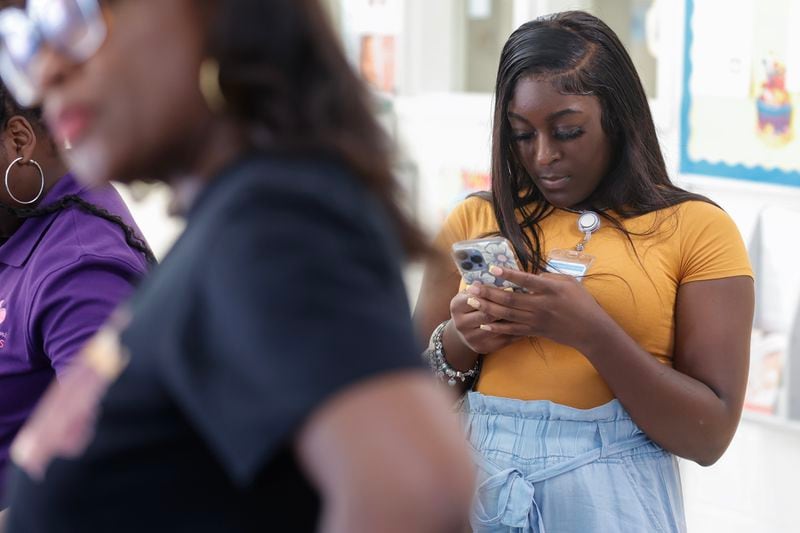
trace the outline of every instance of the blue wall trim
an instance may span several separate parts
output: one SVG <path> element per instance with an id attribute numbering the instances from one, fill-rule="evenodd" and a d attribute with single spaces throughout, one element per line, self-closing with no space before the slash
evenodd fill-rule
<path id="1" fill-rule="evenodd" d="M 761 166 L 748 167 L 741 164 L 733 165 L 722 163 L 714 163 L 704 160 L 691 160 L 688 149 L 690 134 L 690 128 L 689 115 L 692 103 L 692 96 L 690 90 L 690 77 L 692 72 L 691 55 L 691 49 L 693 41 L 693 35 L 691 22 L 694 9 L 694 0 L 686 0 L 685 21 L 685 33 L 683 87 L 681 109 L 680 153 L 680 173 L 704 175 L 785 185 L 800 186 L 800 171 L 789 172 L 778 169 L 768 169 Z"/>

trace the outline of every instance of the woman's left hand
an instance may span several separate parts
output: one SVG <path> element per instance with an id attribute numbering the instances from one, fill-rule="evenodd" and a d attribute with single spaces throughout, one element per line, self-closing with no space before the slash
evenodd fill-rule
<path id="1" fill-rule="evenodd" d="M 486 331 L 516 336 L 545 337 L 559 343 L 579 349 L 592 339 L 595 326 L 601 327 L 602 319 L 608 316 L 583 285 L 571 276 L 550 273 L 534 274 L 508 269 L 491 268 L 492 273 L 524 288 L 529 292 L 515 292 L 487 286 L 473 285 L 466 291 L 474 297 L 473 307 L 496 318 L 500 320 L 480 327 Z"/>

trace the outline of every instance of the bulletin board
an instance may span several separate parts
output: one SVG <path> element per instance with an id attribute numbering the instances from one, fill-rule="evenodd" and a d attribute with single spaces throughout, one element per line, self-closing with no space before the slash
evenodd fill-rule
<path id="1" fill-rule="evenodd" d="M 800 0 L 686 0 L 683 90 L 681 113 L 681 143 L 680 168 L 683 173 L 714 176 L 787 185 L 800 187 L 800 64 Z"/>

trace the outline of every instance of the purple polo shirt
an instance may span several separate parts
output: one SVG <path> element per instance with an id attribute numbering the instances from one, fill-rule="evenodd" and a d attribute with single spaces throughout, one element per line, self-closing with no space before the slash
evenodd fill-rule
<path id="1" fill-rule="evenodd" d="M 144 255 L 127 245 L 122 228 L 73 206 L 49 215 L 28 219 L 0 249 L 0 509 L 3 505 L 5 472 L 10 444 L 52 378 L 62 373 L 74 355 L 102 324 L 118 304 L 129 297 L 135 285 L 148 269 Z M 55 184 L 40 205 L 47 206 L 66 196 L 75 194 L 123 219 L 141 235 L 119 194 L 110 185 L 89 190 L 67 174 Z"/>

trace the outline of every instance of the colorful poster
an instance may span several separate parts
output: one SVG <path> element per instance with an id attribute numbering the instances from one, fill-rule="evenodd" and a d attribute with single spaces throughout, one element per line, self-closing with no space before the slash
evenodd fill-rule
<path id="1" fill-rule="evenodd" d="M 776 334 L 769 334 L 755 329 L 751 338 L 751 356 L 744 407 L 747 410 L 769 414 L 779 414 L 780 408 L 780 399 L 783 383 L 783 378 L 788 340 L 786 335 Z"/>
<path id="2" fill-rule="evenodd" d="M 365 81 L 375 89 L 387 93 L 396 93 L 397 54 L 398 50 L 397 42 L 402 24 L 402 3 L 397 0 L 342 0 L 342 16 L 345 47 L 351 60 Z"/>
<path id="3" fill-rule="evenodd" d="M 396 89 L 395 80 L 395 60 L 396 40 L 394 35 L 385 35 L 365 34 L 361 36 L 360 43 L 359 71 L 362 77 L 375 89 L 388 93 L 394 93 Z"/>
<path id="4" fill-rule="evenodd" d="M 797 107 L 800 102 L 800 38 L 800 0 L 740 0 L 734 3 L 723 0 L 687 0 L 681 139 L 681 172 L 686 173 L 744 179 L 800 186 L 800 136 L 797 131 Z M 719 18 L 724 12 L 724 24 Z"/>

